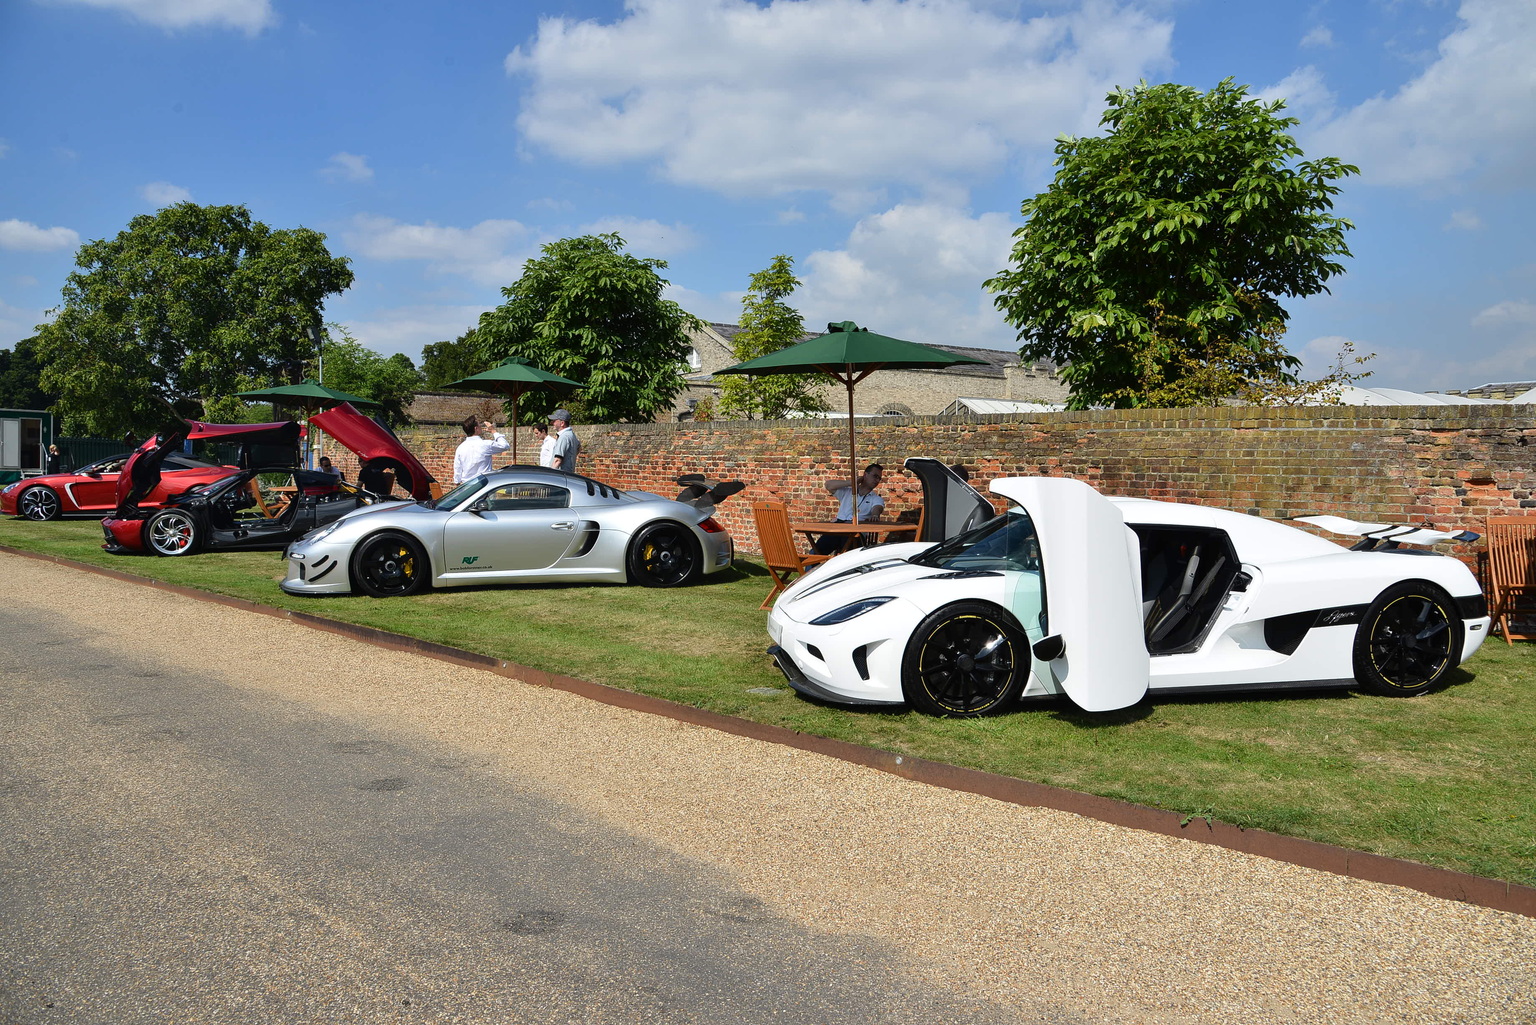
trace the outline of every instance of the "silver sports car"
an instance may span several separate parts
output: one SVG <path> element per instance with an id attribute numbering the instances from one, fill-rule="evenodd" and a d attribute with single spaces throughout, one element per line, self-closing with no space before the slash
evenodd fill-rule
<path id="1" fill-rule="evenodd" d="M 731 566 L 734 554 L 731 536 L 713 517 L 716 502 L 741 489 L 740 482 L 717 483 L 693 476 L 678 478 L 684 489 L 675 500 L 644 492 L 623 492 L 592 479 L 552 469 L 516 466 L 470 479 L 434 501 L 365 507 L 307 534 L 286 548 L 287 572 L 281 589 L 296 596 L 359 592 L 377 597 L 413 594 L 428 586 L 444 587 L 503 582 L 629 582 L 654 587 L 680 586 Z"/>

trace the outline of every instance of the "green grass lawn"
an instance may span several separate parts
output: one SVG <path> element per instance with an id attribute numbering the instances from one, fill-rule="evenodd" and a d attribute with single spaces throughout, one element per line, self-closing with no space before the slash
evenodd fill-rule
<path id="1" fill-rule="evenodd" d="M 1110 714 L 1086 714 L 1063 700 L 984 720 L 940 720 L 904 712 L 845 710 L 812 704 L 789 691 L 766 655 L 765 614 L 757 608 L 770 586 L 765 570 L 750 561 L 699 586 L 672 591 L 616 586 L 538 586 L 442 590 L 406 599 L 292 598 L 279 592 L 282 562 L 277 553 L 211 553 L 177 559 L 110 555 L 100 550 L 100 525 L 91 519 L 38 524 L 0 518 L 0 543 L 444 643 L 519 663 L 791 729 L 1257 828 L 1536 886 L 1536 648 L 1493 640 L 1441 690 L 1411 700 L 1332 692 L 1255 699 L 1163 698 Z"/>

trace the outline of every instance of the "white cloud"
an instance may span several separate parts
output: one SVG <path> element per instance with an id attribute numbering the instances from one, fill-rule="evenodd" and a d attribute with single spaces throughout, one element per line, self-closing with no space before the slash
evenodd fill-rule
<path id="1" fill-rule="evenodd" d="M 1380 369 L 1380 356 L 1376 348 L 1366 343 L 1340 335 L 1327 335 L 1313 338 L 1298 349 L 1293 349 L 1292 354 L 1301 360 L 1301 366 L 1297 372 L 1301 380 L 1319 380 L 1337 369 L 1342 355 L 1345 371 L 1353 373 L 1368 371 L 1374 372 Z M 1377 356 L 1363 365 L 1354 364 L 1354 359 L 1371 356 Z M 1360 382 L 1363 387 L 1371 386 L 1372 382 L 1368 379 Z M 1346 355 L 1346 346 L 1353 346 L 1353 350 Z"/>
<path id="2" fill-rule="evenodd" d="M 9 155 L 11 147 L 7 140 L 3 139 L 0 139 L 0 159 L 3 159 Z"/>
<path id="3" fill-rule="evenodd" d="M 333 155 L 321 171 L 322 176 L 331 181 L 346 182 L 363 182 L 373 178 L 374 172 L 368 164 L 366 156 L 348 153 L 343 151 Z"/>
<path id="4" fill-rule="evenodd" d="M 1530 58 L 1536 47 L 1536 5 L 1516 0 L 1463 0 L 1458 28 L 1441 42 L 1436 60 L 1391 96 L 1380 95 L 1362 103 L 1319 129 L 1309 141 L 1308 149 L 1332 154 L 1362 167 L 1364 182 L 1393 185 L 1441 185 L 1484 172 L 1501 184 L 1524 184 L 1536 152 L 1536 62 Z"/>
<path id="5" fill-rule="evenodd" d="M 1329 27 L 1320 25 L 1307 32 L 1300 41 L 1300 45 L 1304 47 L 1333 47 L 1335 40 Z"/>
<path id="6" fill-rule="evenodd" d="M 358 215 L 343 235 L 346 245 L 361 256 L 381 260 L 425 260 L 434 271 L 462 275 L 482 284 L 504 285 L 520 277 L 523 263 L 533 254 L 532 232 L 525 225 L 513 220 L 486 220 L 470 228 L 445 227 L 429 222 L 422 224 L 406 224 L 374 215 Z"/>
<path id="7" fill-rule="evenodd" d="M 1020 21 L 960 0 L 728 0 L 629 0 L 624 17 L 610 24 L 545 17 L 535 38 L 507 56 L 506 69 L 530 82 L 518 123 L 526 140 L 568 159 L 595 164 L 634 161 L 655 164 L 665 179 L 737 195 L 780 194 L 809 188 L 844 196 L 844 209 L 876 199 L 892 183 L 923 188 L 952 177 L 970 181 L 995 173 L 1019 147 L 1048 147 L 1059 133 L 1094 131 L 1106 91 L 1170 65 L 1171 24 L 1109 0 L 1089 0 L 1079 8 Z"/>
<path id="8" fill-rule="evenodd" d="M 79 236 L 76 231 L 62 227 L 42 228 L 30 223 L 15 219 L 0 221 L 0 249 L 40 252 L 55 251 L 76 248 L 79 244 Z"/>
<path id="9" fill-rule="evenodd" d="M 385 355 L 404 353 L 420 366 L 421 350 L 424 345 L 456 338 L 478 323 L 479 316 L 493 307 L 470 305 L 421 305 L 373 311 L 368 320 L 340 320 L 356 340 L 368 348 Z"/>
<path id="10" fill-rule="evenodd" d="M 1461 209 L 1452 212 L 1444 230 L 1475 231 L 1483 229 L 1485 225 L 1481 217 L 1475 210 Z"/>
<path id="11" fill-rule="evenodd" d="M 1279 82 L 1253 92 L 1253 96 L 1267 101 L 1282 100 L 1286 105 L 1285 115 L 1299 118 L 1306 121 L 1331 114 L 1335 99 L 1334 95 L 1327 87 L 1322 74 L 1313 66 L 1309 65 L 1298 69 Z"/>
<path id="12" fill-rule="evenodd" d="M 797 269 L 804 285 L 794 298 L 810 329 L 822 329 L 826 323 L 850 319 L 872 330 L 918 342 L 1003 348 L 1016 348 L 1015 332 L 995 308 L 992 295 L 983 291 L 982 282 L 1007 266 L 1016 221 L 1001 212 L 973 216 L 960 208 L 939 204 L 903 204 L 859 221 L 842 249 L 813 252 Z"/>
<path id="13" fill-rule="evenodd" d="M 121 12 L 158 27 L 174 30 L 206 26 L 238 29 L 249 35 L 254 35 L 276 23 L 276 17 L 269 0 L 50 0 L 55 3 L 70 3 Z"/>
<path id="14" fill-rule="evenodd" d="M 1496 327 L 1506 325 L 1527 325 L 1536 326 L 1536 304 L 1522 300 L 1508 300 L 1496 304 L 1480 311 L 1473 317 L 1471 322 L 1474 326 L 1485 327 Z"/>
<path id="15" fill-rule="evenodd" d="M 140 190 L 141 197 L 159 208 L 191 201 L 193 197 L 188 189 L 165 181 L 157 181 L 144 185 Z"/>
<path id="16" fill-rule="evenodd" d="M 1524 299 L 1512 299 L 1497 303 L 1480 310 L 1470 318 L 1470 324 L 1477 331 L 1461 339 L 1458 347 L 1463 359 L 1458 369 L 1468 383 L 1507 382 L 1536 380 L 1536 304 Z"/>
<path id="17" fill-rule="evenodd" d="M 12 349 L 19 340 L 35 335 L 37 326 L 51 319 L 44 310 L 33 308 L 22 308 L 10 305 L 0 298 L 0 349 Z"/>
<path id="18" fill-rule="evenodd" d="M 651 219 L 616 216 L 595 221 L 579 229 L 581 235 L 616 233 L 624 239 L 629 253 L 642 258 L 666 258 L 694 248 L 700 243 L 697 233 L 682 223 L 667 225 Z"/>

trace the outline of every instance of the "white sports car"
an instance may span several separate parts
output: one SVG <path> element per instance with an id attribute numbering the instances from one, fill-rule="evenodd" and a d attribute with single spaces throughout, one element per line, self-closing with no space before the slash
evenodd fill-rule
<path id="1" fill-rule="evenodd" d="M 1478 649 L 1490 628 L 1486 602 L 1473 575 L 1459 560 L 1407 545 L 1475 539 L 1476 535 L 1314 517 L 1318 527 L 1363 538 L 1352 550 L 1282 523 L 1208 507 L 1104 496 L 1083 482 L 1066 478 L 1005 478 L 992 481 L 991 492 L 1010 501 L 1008 512 L 993 516 L 990 503 L 936 461 L 912 459 L 906 465 L 925 481 L 923 540 L 848 552 L 815 569 L 783 592 L 769 616 L 770 653 L 797 692 L 843 705 L 907 705 L 935 716 L 976 716 L 1008 710 L 1023 698 L 1065 695 L 1086 711 L 1131 707 L 1150 690 L 1161 693 L 1361 686 L 1377 694 L 1404 696 L 1425 692 Z"/>

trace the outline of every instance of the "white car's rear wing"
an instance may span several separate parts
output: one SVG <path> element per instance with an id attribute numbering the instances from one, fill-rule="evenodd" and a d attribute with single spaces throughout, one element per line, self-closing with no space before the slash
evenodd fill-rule
<path id="1" fill-rule="evenodd" d="M 1469 543 L 1478 539 L 1480 535 L 1470 531 L 1443 531 L 1428 527 L 1419 527 L 1378 523 L 1365 523 L 1331 515 L 1315 515 L 1294 518 L 1299 522 L 1309 523 L 1336 534 L 1360 537 L 1374 543 L 1373 547 L 1378 546 L 1392 547 L 1401 544 L 1430 545 L 1450 541 Z"/>

